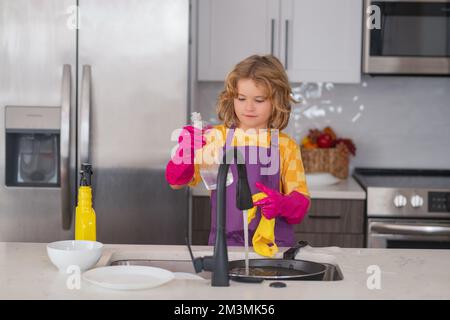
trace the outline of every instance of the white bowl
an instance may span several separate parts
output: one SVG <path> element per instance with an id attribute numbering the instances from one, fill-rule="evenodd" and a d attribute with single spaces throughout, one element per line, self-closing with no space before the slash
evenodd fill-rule
<path id="1" fill-rule="evenodd" d="M 342 181 L 342 180 L 336 177 L 329 173 L 309 173 L 305 175 L 306 177 L 307 184 L 309 187 L 313 187 L 328 186 L 336 184 Z"/>
<path id="2" fill-rule="evenodd" d="M 103 248 L 103 244 L 95 241 L 73 240 L 68 240 L 66 241 L 60 241 L 49 243 L 47 246 L 47 252 L 51 261 L 59 270 L 59 271 L 64 273 L 68 272 L 68 267 L 73 266 L 78 267 L 82 272 L 91 268 L 96 265 L 102 255 Z"/>

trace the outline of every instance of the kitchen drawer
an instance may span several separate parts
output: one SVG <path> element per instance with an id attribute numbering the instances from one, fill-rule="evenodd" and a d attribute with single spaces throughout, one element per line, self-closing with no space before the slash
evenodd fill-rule
<path id="1" fill-rule="evenodd" d="M 208 197 L 193 197 L 192 206 L 192 229 L 195 230 L 210 230 L 211 219 L 210 198 Z"/>
<path id="2" fill-rule="evenodd" d="M 192 206 L 192 245 L 207 245 L 210 231 L 210 225 L 211 221 L 210 216 L 210 197 L 193 197 Z"/>
<path id="3" fill-rule="evenodd" d="M 195 230 L 194 228 L 194 231 L 192 235 L 192 245 L 208 245 L 209 233 L 211 232 L 208 230 Z"/>
<path id="4" fill-rule="evenodd" d="M 296 233 L 295 235 L 297 241 L 303 240 L 308 242 L 312 247 L 324 247 L 335 246 L 347 248 L 360 248 L 364 247 L 364 234 L 347 234 L 325 233 Z"/>
<path id="5" fill-rule="evenodd" d="M 313 199 L 309 212 L 302 222 L 294 227 L 296 232 L 311 233 L 342 233 L 361 234 L 364 232 L 365 202 L 364 200 L 348 200 L 326 199 Z"/>

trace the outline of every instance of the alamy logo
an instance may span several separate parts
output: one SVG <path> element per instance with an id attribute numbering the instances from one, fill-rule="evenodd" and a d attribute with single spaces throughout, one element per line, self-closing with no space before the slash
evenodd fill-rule
<path id="1" fill-rule="evenodd" d="M 72 5 L 67 8 L 66 12 L 69 16 L 67 19 L 66 23 L 67 27 L 71 30 L 78 29 L 80 29 L 80 10 L 78 6 L 76 5 Z"/>
<path id="2" fill-rule="evenodd" d="M 371 5 L 366 8 L 367 18 L 366 22 L 366 26 L 369 30 L 376 29 L 381 29 L 381 10 L 379 6 L 375 5 Z"/>
<path id="3" fill-rule="evenodd" d="M 366 284 L 368 289 L 371 290 L 380 290 L 381 288 L 381 270 L 379 266 L 375 265 L 369 265 L 366 272 L 369 276 L 367 279 Z"/>
<path id="4" fill-rule="evenodd" d="M 69 290 L 80 290 L 81 288 L 81 270 L 79 266 L 77 265 L 71 265 L 67 267 L 66 272 L 69 276 L 66 281 L 66 285 Z"/>

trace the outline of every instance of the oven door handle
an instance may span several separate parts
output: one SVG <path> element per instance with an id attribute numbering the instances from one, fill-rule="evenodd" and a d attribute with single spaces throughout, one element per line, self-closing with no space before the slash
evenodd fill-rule
<path id="1" fill-rule="evenodd" d="M 388 234 L 411 235 L 419 235 L 446 236 L 450 236 L 450 227 L 432 225 L 424 226 L 413 225 L 403 224 L 395 224 L 379 222 L 372 222 L 370 225 L 370 231 L 375 232 L 381 234 Z"/>

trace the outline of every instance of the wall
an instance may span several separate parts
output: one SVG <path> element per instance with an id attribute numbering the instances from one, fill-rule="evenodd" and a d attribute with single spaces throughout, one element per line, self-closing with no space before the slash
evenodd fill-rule
<path id="1" fill-rule="evenodd" d="M 441 168 L 450 169 L 450 77 L 416 77 L 364 76 L 360 84 L 340 84 L 334 85 L 330 83 L 320 84 L 315 83 L 303 84 L 291 84 L 296 98 L 301 98 L 304 102 L 294 105 L 289 126 L 285 131 L 299 142 L 307 133 L 310 128 L 322 128 L 329 124 L 335 130 L 338 136 L 352 138 L 357 148 L 357 153 L 351 162 L 351 167 L 359 166 L 393 168 Z M 201 112 L 204 119 L 213 124 L 218 122 L 215 112 L 215 105 L 218 94 L 223 88 L 223 83 L 211 82 L 198 82 L 192 109 Z"/>

